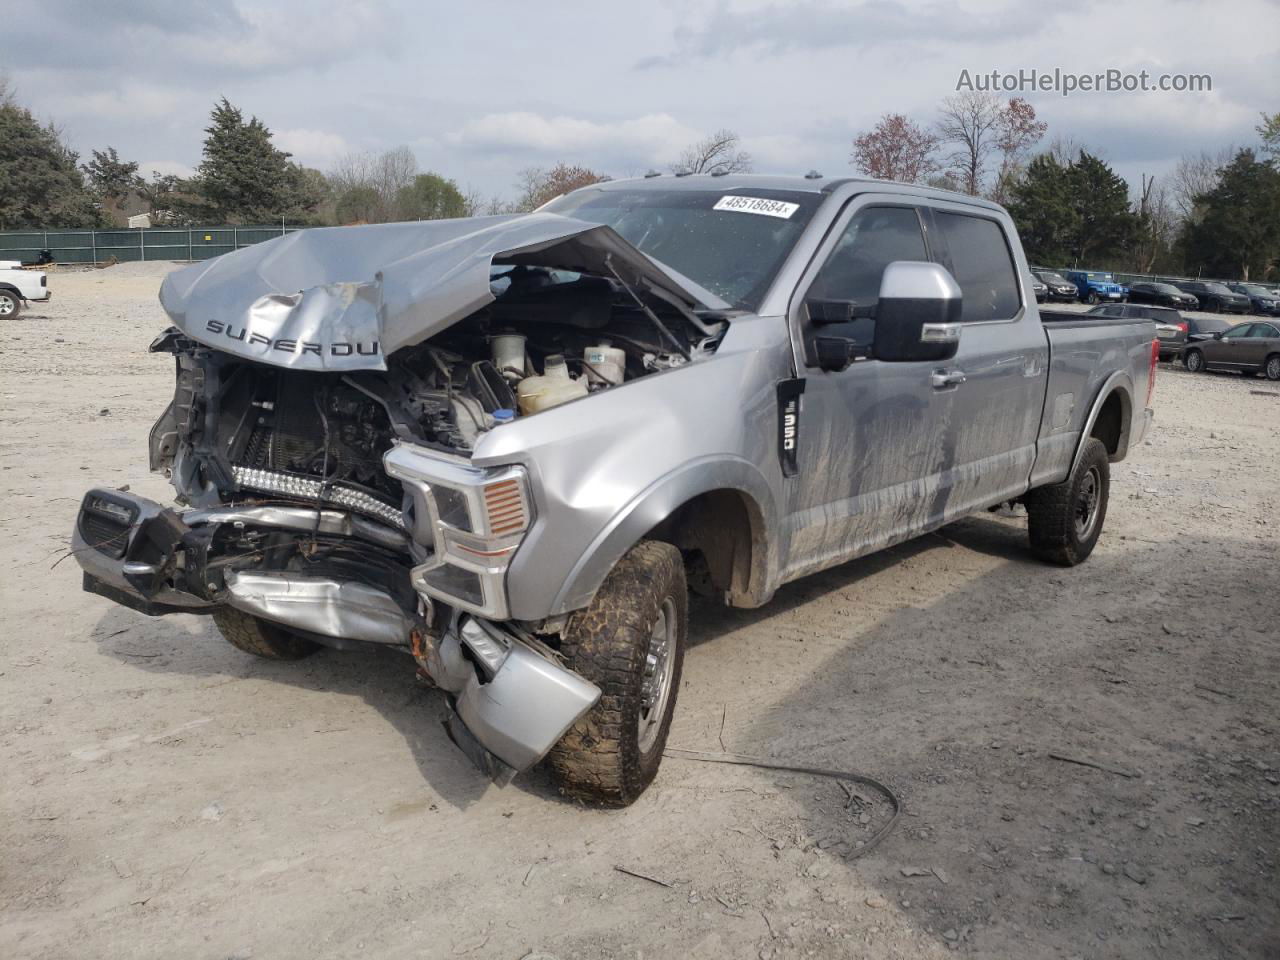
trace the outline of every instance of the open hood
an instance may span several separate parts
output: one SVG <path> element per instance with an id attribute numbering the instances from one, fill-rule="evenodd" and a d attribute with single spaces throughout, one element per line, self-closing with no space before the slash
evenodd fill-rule
<path id="1" fill-rule="evenodd" d="M 646 256 L 608 227 L 548 213 L 302 230 L 175 271 L 164 280 L 159 300 L 177 327 L 194 340 L 243 358 L 301 370 L 386 370 L 385 356 L 435 335 L 494 300 L 489 279 L 493 263 L 526 264 L 606 276 L 615 272 L 630 285 L 645 287 L 684 309 L 721 306 L 699 288 Z"/>

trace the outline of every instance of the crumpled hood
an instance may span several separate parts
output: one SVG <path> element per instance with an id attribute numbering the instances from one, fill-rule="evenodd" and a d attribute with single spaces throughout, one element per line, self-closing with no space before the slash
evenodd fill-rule
<path id="1" fill-rule="evenodd" d="M 175 271 L 163 281 L 160 302 L 178 328 L 198 342 L 247 359 L 303 370 L 386 370 L 386 355 L 425 340 L 493 301 L 489 276 L 493 262 L 530 264 L 610 276 L 606 262 L 630 285 L 647 284 L 656 294 L 687 308 L 705 305 L 706 293 L 644 255 L 610 228 L 549 213 L 302 230 Z"/>

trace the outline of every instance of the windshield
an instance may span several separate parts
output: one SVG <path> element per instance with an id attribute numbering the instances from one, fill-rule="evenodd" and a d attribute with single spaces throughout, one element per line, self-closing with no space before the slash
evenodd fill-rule
<path id="1" fill-rule="evenodd" d="M 609 226 L 641 251 L 691 279 L 737 308 L 756 310 L 776 274 L 824 196 L 818 193 L 743 188 L 727 191 L 586 188 L 552 201 L 543 210 Z"/>
<path id="2" fill-rule="evenodd" d="M 1043 272 L 1038 275 L 1045 283 L 1052 283 L 1065 284 L 1068 282 L 1060 274 L 1053 272 Z"/>
<path id="3" fill-rule="evenodd" d="M 1231 292 L 1223 283 L 1206 283 L 1205 288 L 1207 292 L 1218 294 L 1231 294 Z"/>
<path id="4" fill-rule="evenodd" d="M 1236 289 L 1240 292 L 1259 297 L 1266 297 L 1270 295 L 1269 291 L 1260 285 L 1254 284 L 1237 284 Z"/>
<path id="5" fill-rule="evenodd" d="M 1150 284 L 1149 288 L 1154 292 L 1167 295 L 1179 295 L 1181 291 L 1169 284 L 1158 284 Z"/>

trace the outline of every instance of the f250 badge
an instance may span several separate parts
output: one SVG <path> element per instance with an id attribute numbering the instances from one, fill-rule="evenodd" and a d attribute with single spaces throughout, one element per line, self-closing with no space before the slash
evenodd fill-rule
<path id="1" fill-rule="evenodd" d="M 230 339 L 243 342 L 250 346 L 259 345 L 268 350 L 275 350 L 287 353 L 342 357 L 357 355 L 364 356 L 376 356 L 379 352 L 379 342 L 375 340 L 368 343 L 360 342 L 334 342 L 325 344 L 286 338 L 274 339 L 261 334 L 249 331 L 247 327 L 236 328 L 232 325 L 218 320 L 208 320 L 205 329 L 212 334 L 221 334 Z"/>
<path id="2" fill-rule="evenodd" d="M 800 419 L 800 398 L 805 388 L 805 380 L 798 378 L 781 381 L 777 384 L 779 445 L 779 454 L 783 476 L 790 477 L 798 473 L 798 448 Z"/>

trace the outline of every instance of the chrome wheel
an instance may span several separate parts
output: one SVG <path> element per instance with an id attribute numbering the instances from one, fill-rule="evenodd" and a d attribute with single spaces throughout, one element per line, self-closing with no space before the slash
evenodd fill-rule
<path id="1" fill-rule="evenodd" d="M 0 317 L 6 317 L 16 313 L 17 301 L 7 296 L 0 296 Z"/>
<path id="2" fill-rule="evenodd" d="M 1186 356 L 1184 363 L 1187 370 L 1191 372 L 1200 372 L 1203 368 L 1204 361 L 1202 355 L 1197 351 L 1193 351 Z"/>
<path id="3" fill-rule="evenodd" d="M 1092 467 L 1082 479 L 1074 510 L 1075 528 L 1077 539 L 1083 542 L 1089 538 L 1097 521 L 1099 500 L 1101 489 L 1101 477 L 1097 467 Z"/>
<path id="4" fill-rule="evenodd" d="M 1275 381 L 1280 380 L 1280 356 L 1274 356 L 1268 359 L 1265 369 L 1265 373 L 1268 379 Z"/>
<path id="5" fill-rule="evenodd" d="M 641 753 L 647 753 L 657 740 L 672 689 L 672 655 L 676 642 L 677 619 L 674 601 L 669 597 L 663 601 L 651 629 L 641 685 L 641 707 L 638 720 L 639 746 Z"/>

